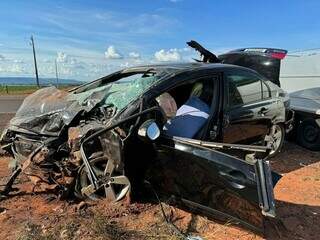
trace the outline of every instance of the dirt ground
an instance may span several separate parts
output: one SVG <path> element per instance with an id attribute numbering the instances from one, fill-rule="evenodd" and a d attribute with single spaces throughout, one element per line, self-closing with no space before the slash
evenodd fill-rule
<path id="1" fill-rule="evenodd" d="M 159 205 L 148 203 L 134 203 L 129 205 L 124 202 L 112 205 L 103 201 L 82 203 L 52 199 L 48 194 L 32 193 L 26 179 L 20 178 L 18 187 L 21 189 L 9 198 L 0 201 L 0 239 L 18 239 L 22 240 L 33 239 L 170 239 L 184 239 L 175 232 L 173 227 L 164 221 Z M 284 175 L 275 188 L 275 197 L 277 201 L 277 219 L 271 224 L 267 224 L 264 237 L 229 223 L 218 223 L 164 204 L 164 210 L 169 218 L 182 232 L 192 236 L 199 236 L 205 239 L 238 239 L 242 240 L 253 239 L 319 239 L 320 231 L 320 154 L 303 149 L 291 143 L 287 143 L 282 153 L 272 161 L 272 169 Z M 0 185 L 4 182 L 8 174 L 7 167 L 9 157 L 1 156 L 0 161 Z"/>

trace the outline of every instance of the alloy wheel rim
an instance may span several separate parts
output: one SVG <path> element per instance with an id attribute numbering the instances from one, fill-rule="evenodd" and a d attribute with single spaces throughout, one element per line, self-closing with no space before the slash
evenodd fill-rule
<path id="1" fill-rule="evenodd" d="M 99 188 L 94 193 L 87 196 L 82 197 L 87 197 L 94 200 L 101 199 L 106 199 L 109 201 L 115 202 L 120 200 L 131 190 L 131 185 L 129 179 L 121 172 L 116 170 L 116 167 L 112 161 L 110 161 L 105 157 L 99 157 L 90 161 L 92 168 L 99 180 L 103 182 Z M 77 180 L 79 185 L 80 190 L 87 187 L 91 184 L 87 173 L 87 169 L 83 166 L 79 172 L 79 176 Z"/>

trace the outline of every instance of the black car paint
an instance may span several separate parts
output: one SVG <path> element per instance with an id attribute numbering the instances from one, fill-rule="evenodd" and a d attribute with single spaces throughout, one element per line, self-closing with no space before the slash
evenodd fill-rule
<path id="1" fill-rule="evenodd" d="M 227 101 L 227 90 L 228 84 L 225 78 L 221 78 L 218 78 L 220 85 L 224 87 L 224 92 L 222 93 L 223 103 L 222 103 L 224 107 L 223 112 L 217 113 L 217 117 L 220 117 L 219 121 L 223 123 L 223 128 L 215 130 L 215 131 L 223 135 L 218 135 L 217 138 L 222 140 L 226 137 L 223 136 L 224 132 L 229 131 L 233 135 L 241 135 L 239 142 L 235 139 L 227 142 L 233 143 L 242 142 L 252 143 L 252 140 L 256 140 L 257 138 L 267 134 L 268 129 L 272 124 L 285 123 L 285 104 L 278 98 L 273 96 L 268 99 L 247 105 L 238 106 L 234 109 L 230 109 L 226 103 Z M 222 77 L 224 73 L 236 69 L 256 73 L 255 71 L 242 67 L 225 64 L 190 64 L 185 71 L 177 71 L 174 75 L 150 89 L 144 96 L 146 102 L 150 101 L 162 93 L 167 91 L 182 84 L 185 84 L 199 78 L 221 75 Z M 227 128 L 232 127 L 230 123 L 235 123 L 243 125 L 243 128 L 236 128 L 231 131 Z M 245 133 L 251 128 L 255 129 L 249 132 L 253 133 L 251 136 Z M 261 112 L 264 108 L 266 112 Z M 213 119 L 214 121 L 218 121 L 217 119 Z M 209 139 L 213 141 L 217 139 Z M 214 124 L 209 124 L 213 127 Z M 214 130 L 212 128 L 208 131 Z"/>
<path id="2" fill-rule="evenodd" d="M 188 139 L 178 138 L 169 139 L 163 137 L 159 142 L 154 144 L 158 154 L 151 169 L 150 180 L 159 191 L 165 195 L 169 196 L 174 195 L 176 200 L 192 206 L 197 206 L 198 210 L 205 210 L 212 209 L 205 215 L 210 217 L 210 213 L 218 213 L 219 216 L 235 224 L 243 224 L 252 229 L 258 230 L 263 228 L 263 215 L 275 216 L 275 206 L 272 193 L 273 185 L 270 180 L 271 173 L 269 168 L 263 160 L 253 161 L 245 161 L 227 154 L 189 142 Z"/>
<path id="3" fill-rule="evenodd" d="M 265 177 L 267 180 L 261 188 L 258 178 L 259 175 L 255 166 L 256 162 L 247 162 L 219 152 L 187 143 L 180 142 L 176 142 L 174 147 L 170 146 L 170 140 L 168 142 L 158 146 L 155 142 L 155 147 L 159 161 L 155 164 L 161 164 L 163 160 L 170 165 L 171 164 L 174 171 L 172 176 L 174 180 L 179 176 L 175 173 L 187 174 L 178 180 L 182 180 L 181 184 L 190 189 L 191 195 L 183 195 L 182 199 L 200 204 L 204 207 L 215 208 L 222 212 L 227 212 L 227 215 L 239 219 L 244 222 L 249 222 L 250 226 L 257 225 L 261 229 L 261 207 L 267 207 L 262 204 L 261 193 L 263 189 L 267 189 L 267 194 L 272 195 L 272 191 L 267 183 L 271 181 L 271 177 Z M 166 77 L 152 87 L 136 100 L 132 102 L 122 111 L 116 114 L 110 121 L 107 128 L 95 133 L 87 138 L 82 142 L 82 146 L 89 138 L 93 138 L 112 128 L 122 125 L 134 120 L 136 126 L 142 116 L 148 113 L 159 112 L 154 108 L 148 108 L 147 105 L 155 101 L 153 100 L 162 93 L 174 87 L 199 78 L 214 75 L 220 75 L 229 69 L 242 69 L 246 71 L 252 71 L 238 66 L 223 64 L 184 64 L 179 65 L 138 67 L 131 70 L 132 71 L 142 72 L 151 69 L 167 72 Z M 208 195 L 204 200 L 199 199 L 196 188 L 202 184 L 195 186 L 190 186 L 184 182 L 190 177 L 197 179 L 197 171 L 192 168 L 192 164 L 204 170 L 204 174 L 210 178 L 210 184 L 216 184 L 220 189 L 231 194 L 229 199 L 232 201 L 236 199 L 240 202 L 245 202 L 244 213 L 237 213 L 236 208 L 226 207 L 219 210 L 219 203 L 215 203 L 210 207 Z M 223 105 L 220 101 L 224 99 L 222 92 L 219 98 L 219 111 L 214 123 L 223 122 Z M 90 169 L 90 162 L 83 149 L 82 156 L 86 166 Z M 161 158 L 161 148 L 164 148 L 166 153 L 175 157 Z M 258 212 L 257 221 L 253 221 L 246 215 Z M 214 130 L 223 135 L 222 124 L 216 124 L 220 129 L 208 129 L 208 131 Z M 218 78 L 221 88 L 226 86 L 223 78 Z M 181 171 L 180 165 L 181 161 L 187 161 L 188 165 L 182 162 L 182 166 L 186 168 L 185 171 Z M 90 171 L 92 175 L 91 179 L 94 184 L 95 181 L 94 173 Z M 272 206 L 272 196 L 268 203 Z M 267 209 L 262 209 L 262 213 L 266 213 Z M 185 146 L 185 150 L 181 150 L 181 146 Z M 159 168 L 152 168 L 157 171 Z M 267 170 L 264 166 L 262 169 Z M 219 139 L 219 135 L 215 138 Z M 166 179 L 166 175 L 162 177 Z M 173 194 L 177 192 L 172 191 Z"/>
<path id="4" fill-rule="evenodd" d="M 226 66 L 219 66 L 218 69 L 211 69 L 206 67 L 205 69 L 199 69 L 191 74 L 188 71 L 188 74 L 182 73 L 178 74 L 171 79 L 171 83 L 166 84 L 164 83 L 160 84 L 154 88 L 150 89 L 149 93 L 147 92 L 145 96 L 146 103 L 160 94 L 167 91 L 172 88 L 180 85 L 196 78 L 222 74 L 224 70 L 234 67 L 225 65 Z M 179 164 L 178 163 L 180 158 L 186 161 L 192 161 L 201 162 L 198 164 L 209 164 L 210 162 L 205 157 L 201 156 L 196 156 L 194 151 L 186 152 L 181 151 L 164 144 L 158 150 L 160 156 L 166 152 L 167 156 L 161 159 L 165 162 L 162 167 L 157 165 L 156 169 L 159 174 L 158 169 L 166 169 L 170 172 L 170 167 L 165 164 L 171 164 L 173 169 L 175 173 L 181 172 L 181 168 L 176 166 L 175 163 Z M 284 103 L 281 107 L 282 111 L 277 111 L 275 107 L 270 107 L 270 111 L 268 111 L 267 119 L 268 123 L 260 124 L 264 126 L 269 126 L 273 123 L 284 121 L 285 115 Z M 185 183 L 184 181 L 191 177 L 196 177 L 189 174 L 189 175 L 177 177 L 178 176 L 173 176 L 174 179 L 179 179 L 182 185 L 187 184 L 181 189 L 193 189 L 190 185 Z M 198 202 L 193 199 L 187 197 L 185 198 L 192 202 L 196 202 L 200 206 L 206 206 L 208 205 L 198 201 Z M 266 105 L 270 99 L 266 99 L 261 103 L 257 103 L 258 107 L 262 107 Z M 251 114 L 251 118 L 257 117 L 251 107 L 247 110 Z M 256 198 L 254 202 L 259 205 L 257 200 L 258 192 L 256 187 L 255 189 L 255 194 Z M 226 86 L 224 79 L 221 78 L 217 81 L 221 81 L 221 86 Z M 233 163 L 229 166 L 238 165 L 234 162 L 238 161 L 229 156 Z M 244 196 L 243 194 L 244 199 L 250 199 L 251 193 L 247 193 L 248 195 Z M 206 149 L 202 151 L 208 154 L 212 150 Z M 272 113 L 273 110 L 276 110 L 277 115 L 273 116 Z M 167 186 L 163 188 L 168 193 L 170 192 Z M 164 178 L 168 178 L 168 174 L 163 174 L 162 177 Z M 185 172 L 192 173 L 192 168 Z M 255 186 L 258 184 L 257 179 L 255 179 Z M 190 163 L 186 164 L 181 164 L 189 167 Z M 173 191 L 170 193 L 180 195 Z M 248 166 L 251 164 L 249 163 L 243 163 Z M 265 131 L 259 135 L 262 135 L 266 132 L 267 129 Z M 250 221 L 248 218 L 243 221 Z M 213 175 L 217 178 L 217 173 Z M 195 194 L 191 194 L 191 196 L 195 197 Z M 274 205 L 273 200 L 270 204 Z M 219 157 L 215 156 L 217 161 Z M 221 113 L 217 115 L 221 117 Z M 214 156 L 211 160 L 215 160 Z M 161 160 L 156 163 L 161 163 Z M 255 225 L 252 222 L 251 226 Z M 194 145 L 193 148 L 197 148 Z M 235 217 L 239 219 L 239 216 Z M 207 167 L 210 169 L 210 166 Z M 231 215 L 236 213 L 229 214 Z"/>
<path id="5" fill-rule="evenodd" d="M 265 135 L 267 135 L 270 127 L 274 124 L 280 123 L 286 123 L 285 114 L 286 110 L 284 104 L 278 99 L 272 98 L 264 99 L 260 101 L 247 104 L 240 106 L 232 107 L 227 109 L 224 114 L 224 121 L 226 124 L 224 128 L 223 142 L 233 143 L 240 142 L 248 143 L 256 141 L 263 139 Z"/>
<path id="6" fill-rule="evenodd" d="M 280 82 L 279 78 L 280 74 L 280 66 L 282 58 L 274 57 L 272 55 L 273 53 L 278 54 L 283 54 L 283 58 L 287 53 L 287 51 L 282 49 L 258 48 L 247 48 L 243 49 L 237 49 L 218 56 L 222 63 L 236 65 L 246 67 L 254 70 L 260 74 L 280 87 Z"/>

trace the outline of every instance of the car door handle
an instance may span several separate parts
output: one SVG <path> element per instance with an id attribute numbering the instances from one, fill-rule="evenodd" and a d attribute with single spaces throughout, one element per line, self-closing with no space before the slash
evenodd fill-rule
<path id="1" fill-rule="evenodd" d="M 231 186 L 238 189 L 242 189 L 245 188 L 246 176 L 240 171 L 234 170 L 232 170 L 228 172 L 220 171 L 219 172 L 220 176 L 221 176 L 228 181 Z"/>

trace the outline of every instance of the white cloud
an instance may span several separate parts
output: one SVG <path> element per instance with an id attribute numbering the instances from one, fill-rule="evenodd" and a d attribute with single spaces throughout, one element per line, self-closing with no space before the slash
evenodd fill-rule
<path id="1" fill-rule="evenodd" d="M 73 57 L 71 58 L 70 59 L 70 64 L 74 65 L 79 63 L 77 59 Z"/>
<path id="2" fill-rule="evenodd" d="M 65 66 L 63 66 L 59 68 L 59 74 L 65 75 L 68 76 L 75 74 L 74 73 L 72 69 L 72 68 Z"/>
<path id="3" fill-rule="evenodd" d="M 55 75 L 55 67 L 52 65 L 48 65 L 41 64 L 38 68 L 40 75 L 45 74 L 47 76 L 51 75 L 51 76 Z"/>
<path id="4" fill-rule="evenodd" d="M 22 67 L 23 66 L 17 65 L 16 64 L 12 66 L 11 71 L 17 73 L 22 73 L 26 70 Z"/>
<path id="5" fill-rule="evenodd" d="M 20 59 L 16 59 L 12 62 L 17 63 L 24 63 L 24 61 Z"/>
<path id="6" fill-rule="evenodd" d="M 181 56 L 178 49 L 171 49 L 167 51 L 164 50 L 164 49 L 160 49 L 162 50 L 156 52 L 154 55 L 156 60 L 162 62 L 166 62 L 179 61 L 181 60 Z"/>
<path id="7" fill-rule="evenodd" d="M 7 59 L 2 55 L 0 53 L 0 61 L 3 61 Z"/>
<path id="8" fill-rule="evenodd" d="M 121 63 L 120 66 L 122 68 L 127 68 L 132 65 L 128 62 L 124 62 L 126 63 Z"/>
<path id="9" fill-rule="evenodd" d="M 15 64 L 13 65 L 7 65 L 7 66 L 2 68 L 1 71 L 1 72 L 10 73 L 20 74 L 25 72 L 25 69 L 20 65 Z"/>
<path id="10" fill-rule="evenodd" d="M 45 63 L 52 63 L 52 60 L 45 58 L 47 59 L 43 59 L 42 62 Z"/>
<path id="11" fill-rule="evenodd" d="M 108 59 L 121 59 L 122 57 L 122 55 L 116 51 L 115 47 L 111 45 L 111 46 L 108 47 L 106 52 L 105 53 L 105 57 Z"/>
<path id="12" fill-rule="evenodd" d="M 85 65 L 81 64 L 78 64 L 73 67 L 73 68 L 78 70 L 82 70 L 86 69 Z"/>
<path id="13" fill-rule="evenodd" d="M 67 54 L 66 54 L 63 52 L 57 52 L 57 56 L 56 61 L 59 63 L 66 63 L 68 61 L 68 57 Z"/>
<path id="14" fill-rule="evenodd" d="M 136 52 L 130 52 L 129 55 L 129 57 L 135 59 L 139 59 L 140 58 L 140 54 Z"/>
<path id="15" fill-rule="evenodd" d="M 191 50 L 191 48 L 187 47 L 179 49 L 174 49 L 177 50 L 179 52 L 190 52 Z"/>

